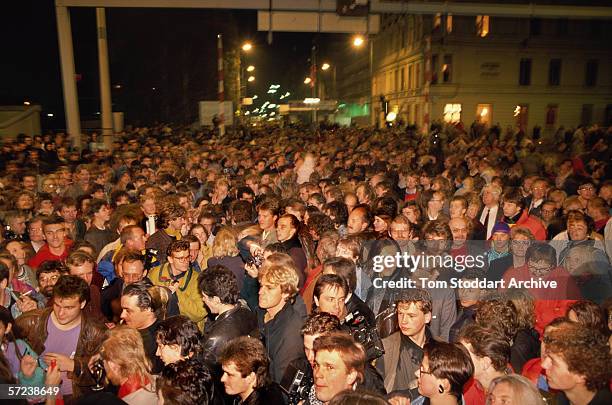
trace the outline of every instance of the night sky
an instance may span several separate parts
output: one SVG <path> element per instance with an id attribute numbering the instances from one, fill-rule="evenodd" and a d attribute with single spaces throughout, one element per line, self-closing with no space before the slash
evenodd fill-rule
<path id="1" fill-rule="evenodd" d="M 126 123 L 145 124 L 157 121 L 187 123 L 197 120 L 197 100 L 217 100 L 216 45 L 216 33 L 223 33 L 225 50 L 240 43 L 246 39 L 251 40 L 255 48 L 246 58 L 246 62 L 256 66 L 256 84 L 249 84 L 249 95 L 258 94 L 261 103 L 266 100 L 266 91 L 270 84 L 281 84 L 281 90 L 276 96 L 289 90 L 293 95 L 305 96 L 309 89 L 302 82 L 309 72 L 310 47 L 315 39 L 322 47 L 320 61 L 331 55 L 329 44 L 347 40 L 345 35 L 290 33 L 274 33 L 272 46 L 267 44 L 267 33 L 257 31 L 256 12 L 248 11 L 182 9 L 117 9 L 106 9 L 108 42 L 112 85 L 121 84 L 121 89 L 112 89 L 114 111 L 125 111 Z M 1 64 L 0 105 L 21 105 L 25 100 L 42 105 L 44 130 L 64 128 L 64 116 L 54 0 L 21 0 L 2 13 L 5 17 L 0 25 L 3 55 Z M 97 119 L 96 111 L 100 112 L 95 12 L 93 8 L 71 8 L 71 18 L 76 72 L 83 78 L 77 83 L 82 121 Z M 54 118 L 46 119 L 46 113 L 54 113 Z"/>

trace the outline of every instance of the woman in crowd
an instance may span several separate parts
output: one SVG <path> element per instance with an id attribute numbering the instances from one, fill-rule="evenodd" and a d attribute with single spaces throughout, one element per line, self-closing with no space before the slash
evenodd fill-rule
<path id="1" fill-rule="evenodd" d="M 214 240 L 212 248 L 212 255 L 207 262 L 207 268 L 213 267 L 216 265 L 221 265 L 226 267 L 234 273 L 237 279 L 239 289 L 242 289 L 245 275 L 245 270 L 244 263 L 240 257 L 235 234 L 229 227 L 222 227 L 217 233 Z"/>
<path id="2" fill-rule="evenodd" d="M 547 405 L 537 388 L 526 378 L 520 375 L 514 374 L 510 374 L 499 377 L 493 380 L 490 385 L 486 405 Z"/>

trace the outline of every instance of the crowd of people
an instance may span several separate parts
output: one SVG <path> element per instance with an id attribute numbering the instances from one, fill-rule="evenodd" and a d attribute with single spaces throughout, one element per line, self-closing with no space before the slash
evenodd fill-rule
<path id="1" fill-rule="evenodd" d="M 612 327 L 612 191 L 611 129 L 595 127 L 560 130 L 550 138 L 475 124 L 469 128 L 433 126 L 426 136 L 411 128 L 369 129 L 326 127 L 313 131 L 298 127 L 258 126 L 248 133 L 223 136 L 166 126 L 132 128 L 115 136 L 111 148 L 98 143 L 94 133 L 81 151 L 63 133 L 3 140 L 0 157 L 0 383 L 29 387 L 27 398 L 13 401 L 34 404 L 246 404 L 540 405 L 547 404 L 600 405 L 612 403 L 611 331 Z"/>

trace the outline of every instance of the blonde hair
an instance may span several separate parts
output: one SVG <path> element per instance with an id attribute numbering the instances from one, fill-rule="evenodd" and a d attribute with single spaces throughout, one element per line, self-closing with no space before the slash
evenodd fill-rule
<path id="1" fill-rule="evenodd" d="M 280 286 L 282 294 L 283 293 L 289 294 L 289 301 L 298 293 L 298 288 L 299 278 L 294 266 L 280 265 L 273 265 L 260 275 L 260 284 L 267 283 L 276 286 Z"/>
<path id="2" fill-rule="evenodd" d="M 107 361 L 111 361 L 119 366 L 119 372 L 122 377 L 128 377 L 135 376 L 139 378 L 142 386 L 145 386 L 152 381 L 151 372 L 151 363 L 145 352 L 142 338 L 139 332 L 135 329 L 130 328 L 126 326 L 119 326 L 110 330 L 108 338 L 103 342 L 100 352 L 102 359 Z"/>
<path id="3" fill-rule="evenodd" d="M 546 403 L 536 387 L 531 381 L 521 375 L 515 374 L 509 374 L 494 379 L 489 386 L 489 393 L 491 393 L 498 384 L 507 383 L 514 393 L 514 403 L 536 405 L 545 405 Z M 491 405 L 490 396 L 487 400 L 486 405 Z"/>
<path id="4" fill-rule="evenodd" d="M 228 227 L 224 227 L 220 229 L 215 237 L 212 248 L 212 256 L 215 257 L 232 256 L 236 256 L 239 252 L 237 246 L 237 241 L 236 236 L 232 230 Z"/>

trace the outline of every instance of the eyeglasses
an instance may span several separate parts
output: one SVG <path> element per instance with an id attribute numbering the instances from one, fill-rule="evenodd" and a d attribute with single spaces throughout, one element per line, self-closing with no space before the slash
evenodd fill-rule
<path id="1" fill-rule="evenodd" d="M 189 261 L 190 257 L 188 254 L 187 256 L 175 257 L 177 256 L 172 256 L 173 259 L 178 261 L 182 261 L 184 262 Z"/>
<path id="2" fill-rule="evenodd" d="M 595 188 L 592 186 L 582 186 L 578 188 L 578 190 L 582 190 L 593 191 Z"/>

